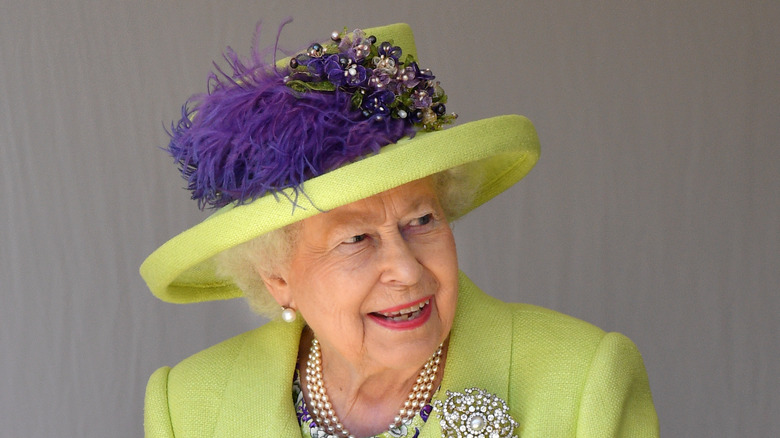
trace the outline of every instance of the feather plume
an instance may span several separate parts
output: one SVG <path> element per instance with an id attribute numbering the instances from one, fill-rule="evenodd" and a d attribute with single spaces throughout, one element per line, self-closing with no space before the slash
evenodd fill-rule
<path id="1" fill-rule="evenodd" d="M 224 55 L 231 72 L 225 71 L 215 64 L 216 71 L 209 76 L 209 93 L 192 96 L 182 108 L 181 119 L 171 125 L 168 151 L 176 161 L 190 191 L 201 209 L 207 207 L 218 208 L 231 203 L 245 204 L 267 194 L 278 195 L 284 189 L 293 187 L 294 197 L 288 197 L 294 204 L 303 182 L 365 156 L 379 151 L 381 147 L 414 134 L 415 128 L 403 120 L 387 117 L 382 120 L 368 119 L 351 105 L 351 94 L 341 90 L 298 92 L 285 85 L 285 71 L 278 71 L 274 63 L 265 62 L 268 52 L 277 53 L 279 34 L 286 21 L 280 28 L 273 46 L 260 52 L 254 44 L 251 57 L 244 63 L 234 51 L 228 48 Z"/>

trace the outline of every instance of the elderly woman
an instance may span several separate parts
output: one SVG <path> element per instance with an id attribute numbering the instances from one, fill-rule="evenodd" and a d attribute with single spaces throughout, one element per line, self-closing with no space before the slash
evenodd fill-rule
<path id="1" fill-rule="evenodd" d="M 334 33 L 329 43 L 318 43 L 288 60 L 266 65 L 258 52 L 248 63 L 227 52 L 232 74 L 213 75 L 208 95 L 195 95 L 185 107 L 181 121 L 172 127 L 169 148 L 199 205 L 220 208 L 213 216 L 161 246 L 140 268 L 152 292 L 165 301 L 183 303 L 246 296 L 256 311 L 274 318 L 269 324 L 204 350 L 172 368 L 160 368 L 148 381 L 144 424 L 148 437 L 274 436 L 333 437 L 559 437 L 658 436 L 658 425 L 641 356 L 629 339 L 552 311 L 528 305 L 502 303 L 482 293 L 459 269 L 450 223 L 522 179 L 540 155 L 537 137 L 529 121 L 519 116 L 503 116 L 442 129 L 456 117 L 445 110 L 446 96 L 431 71 L 417 65 L 412 31 L 404 24 L 361 31 Z"/>

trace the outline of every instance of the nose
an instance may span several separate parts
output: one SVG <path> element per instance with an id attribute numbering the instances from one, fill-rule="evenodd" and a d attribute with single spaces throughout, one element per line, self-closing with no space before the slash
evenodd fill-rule
<path id="1" fill-rule="evenodd" d="M 380 281 L 385 284 L 395 287 L 407 287 L 418 283 L 422 276 L 423 268 L 409 244 L 403 237 L 399 231 L 383 238 L 380 249 L 380 262 L 381 270 Z"/>

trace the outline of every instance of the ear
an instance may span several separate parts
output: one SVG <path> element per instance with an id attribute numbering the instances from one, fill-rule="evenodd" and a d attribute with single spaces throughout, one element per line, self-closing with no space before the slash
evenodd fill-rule
<path id="1" fill-rule="evenodd" d="M 285 274 L 281 272 L 275 272 L 270 274 L 260 274 L 266 288 L 276 301 L 281 307 L 290 307 L 294 309 L 297 309 L 293 295 Z"/>

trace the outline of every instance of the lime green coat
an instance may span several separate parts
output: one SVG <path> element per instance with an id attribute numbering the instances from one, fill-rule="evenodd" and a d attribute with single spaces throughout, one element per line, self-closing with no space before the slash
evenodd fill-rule
<path id="1" fill-rule="evenodd" d="M 512 416 L 520 425 L 515 432 L 519 437 L 658 437 L 658 423 L 642 359 L 634 344 L 622 334 L 604 332 L 588 323 L 545 309 L 525 304 L 507 304 L 486 295 L 461 273 L 457 312 L 452 331 L 440 397 L 444 398 L 445 390 L 460 391 L 472 387 L 481 388 L 507 401 Z M 172 368 L 159 368 L 148 381 L 145 405 L 145 429 L 147 437 L 301 437 L 292 401 L 291 388 L 302 322 L 291 324 L 275 321 L 198 353 Z M 442 436 L 439 424 L 433 416 L 425 426 L 420 438 Z"/>

